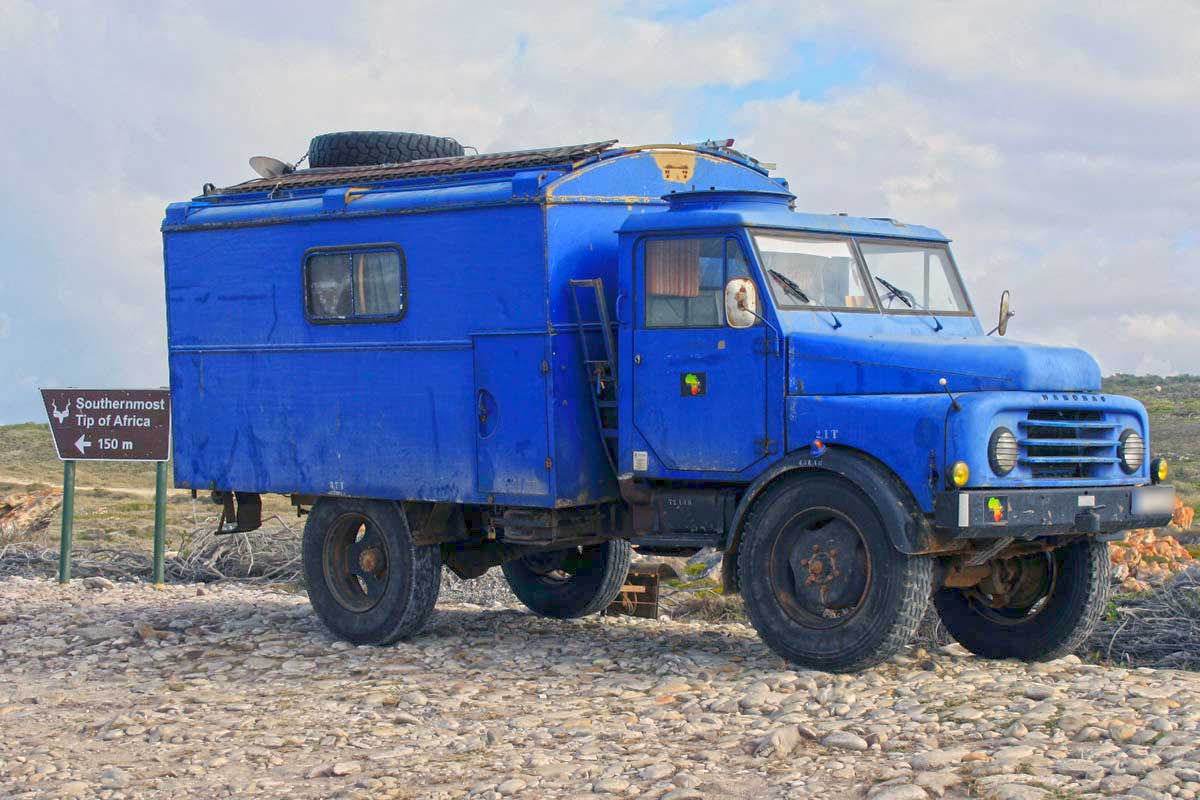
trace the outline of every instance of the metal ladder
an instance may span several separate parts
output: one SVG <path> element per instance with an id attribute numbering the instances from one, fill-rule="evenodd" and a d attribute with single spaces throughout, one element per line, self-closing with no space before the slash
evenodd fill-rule
<path id="1" fill-rule="evenodd" d="M 615 476 L 617 472 L 617 362 L 611 322 L 607 307 L 602 280 L 598 278 L 586 279 L 573 279 L 569 281 L 575 316 L 584 358 L 584 364 L 597 424 L 603 440 L 604 451 Z M 585 329 L 579 298 L 579 289 L 591 289 L 594 293 L 599 326 L 604 349 L 604 358 L 592 358 L 591 349 L 588 342 L 588 329 L 597 323 L 592 321 Z"/>

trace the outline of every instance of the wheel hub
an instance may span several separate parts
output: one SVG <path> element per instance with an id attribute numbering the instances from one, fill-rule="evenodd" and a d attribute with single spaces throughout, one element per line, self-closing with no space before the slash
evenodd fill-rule
<path id="1" fill-rule="evenodd" d="M 336 601 L 346 610 L 356 613 L 365 613 L 377 605 L 386 592 L 389 581 L 388 557 L 383 536 L 375 524 L 361 515 L 350 513 L 334 521 L 323 548 L 323 570 L 327 584 Z"/>
<path id="2" fill-rule="evenodd" d="M 359 556 L 359 565 L 362 570 L 371 573 L 377 573 L 382 563 L 382 553 L 376 548 L 370 548 L 361 552 Z"/>
<path id="3" fill-rule="evenodd" d="M 790 551 L 788 560 L 792 573 L 796 601 L 803 608 L 811 613 L 823 616 L 828 612 L 855 608 L 865 589 L 867 577 L 859 562 L 860 537 L 856 530 L 844 521 L 836 519 L 797 538 Z"/>

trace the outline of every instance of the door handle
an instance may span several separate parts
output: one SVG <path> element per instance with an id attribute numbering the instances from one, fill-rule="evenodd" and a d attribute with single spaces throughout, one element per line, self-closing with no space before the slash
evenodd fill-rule
<path id="1" fill-rule="evenodd" d="M 640 354 L 635 354 L 633 359 L 635 365 L 640 365 L 642 362 L 642 358 Z"/>
<path id="2" fill-rule="evenodd" d="M 623 318 L 621 313 L 622 305 L 622 301 L 630 299 L 625 293 L 618 293 L 614 305 L 614 312 L 618 324 L 624 326 L 629 324 L 629 322 Z"/>

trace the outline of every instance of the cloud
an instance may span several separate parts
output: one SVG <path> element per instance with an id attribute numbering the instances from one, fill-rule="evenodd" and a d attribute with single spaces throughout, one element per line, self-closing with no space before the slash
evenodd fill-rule
<path id="1" fill-rule="evenodd" d="M 78 2 L 67 6 L 0 0 L 0 69 L 5 75 L 7 122 L 0 130 L 0 168 L 17 191 L 0 194 L 0 311 L 11 320 L 1 357 L 10 376 L 64 375 L 72 383 L 159 385 L 166 379 L 160 224 L 165 204 L 196 194 L 206 180 L 223 185 L 250 177 L 245 158 L 258 152 L 294 160 L 317 132 L 352 129 L 410 129 L 450 135 L 486 151 L 619 137 L 626 142 L 675 140 L 690 134 L 697 116 L 764 160 L 777 161 L 805 209 L 888 216 L 941 227 L 951 235 L 980 313 L 990 318 L 1000 288 L 1012 288 L 1017 311 L 1012 336 L 1086 346 L 1108 370 L 1200 371 L 1200 353 L 1185 324 L 1198 304 L 1196 219 L 1200 219 L 1200 116 L 1185 111 L 1200 93 L 1200 9 L 1189 3 L 1166 3 L 1156 15 L 1137 8 L 1001 3 L 965 6 L 764 2 L 661 6 L 641 2 L 492 4 L 437 2 L 327 4 L 282 2 L 139 6 Z M 780 76 L 802 74 L 815 47 L 830 62 L 846 57 L 862 68 L 823 91 L 792 91 Z M 0 388 L 0 422 L 41 413 L 35 397 Z M 1173 335 L 1149 337 L 1124 320 L 1173 320 Z"/>
<path id="2" fill-rule="evenodd" d="M 1005 3 L 982 11 L 976 4 L 956 9 L 905 6 L 902 12 L 882 7 L 834 16 L 829 31 L 856 29 L 876 54 L 875 81 L 808 102 L 797 95 L 746 102 L 741 117 L 749 150 L 778 163 L 805 208 L 883 216 L 934 225 L 950 235 L 980 315 L 990 320 L 1001 288 L 1012 288 L 1017 311 L 1010 337 L 1086 347 L 1107 371 L 1200 371 L 1200 350 L 1187 322 L 1200 304 L 1200 249 L 1185 246 L 1200 214 L 1200 158 L 1194 151 L 1200 119 L 1180 111 L 1182 98 L 1200 96 L 1199 26 L 1180 23 L 1200 14 L 1195 6 L 1177 6 L 1178 16 L 1106 12 L 1081 16 Z"/>

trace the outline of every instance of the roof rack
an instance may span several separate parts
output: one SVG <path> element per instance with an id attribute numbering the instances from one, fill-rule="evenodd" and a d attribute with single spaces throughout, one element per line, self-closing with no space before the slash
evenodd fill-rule
<path id="1" fill-rule="evenodd" d="M 573 165 L 600 155 L 617 143 L 616 139 L 599 142 L 551 148 L 427 159 L 399 163 L 349 167 L 312 168 L 299 170 L 273 178 L 260 178 L 208 192 L 208 197 L 338 185 L 481 172 L 535 168 L 556 165 Z"/>

